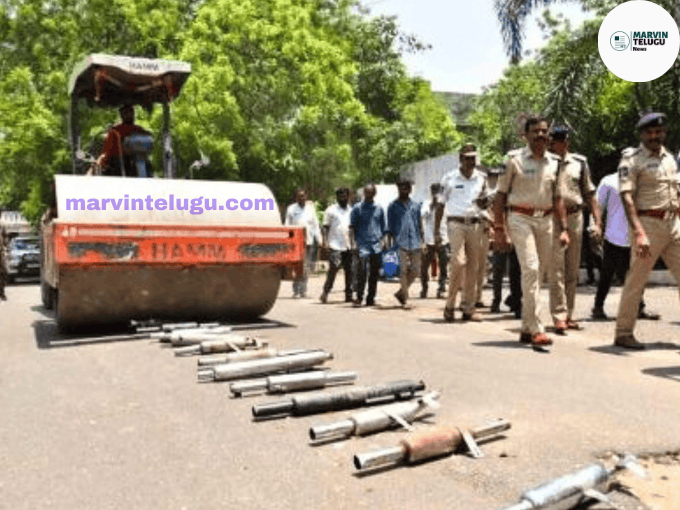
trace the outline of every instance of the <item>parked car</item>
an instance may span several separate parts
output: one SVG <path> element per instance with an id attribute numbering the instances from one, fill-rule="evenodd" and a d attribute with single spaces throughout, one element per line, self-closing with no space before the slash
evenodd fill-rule
<path id="1" fill-rule="evenodd" d="M 16 277 L 33 276 L 40 276 L 40 259 L 39 238 L 35 237 L 20 236 L 12 239 L 9 243 L 7 250 L 7 268 L 9 281 L 12 282 Z"/>

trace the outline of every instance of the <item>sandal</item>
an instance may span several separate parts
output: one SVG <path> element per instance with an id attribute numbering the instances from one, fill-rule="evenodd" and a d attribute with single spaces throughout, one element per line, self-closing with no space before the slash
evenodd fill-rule
<path id="1" fill-rule="evenodd" d="M 582 328 L 579 323 L 575 321 L 572 319 L 567 319 L 566 322 L 567 329 L 576 330 L 581 330 Z"/>
<path id="2" fill-rule="evenodd" d="M 553 344 L 553 341 L 544 333 L 535 333 L 532 337 L 531 342 L 532 346 L 548 346 Z"/>

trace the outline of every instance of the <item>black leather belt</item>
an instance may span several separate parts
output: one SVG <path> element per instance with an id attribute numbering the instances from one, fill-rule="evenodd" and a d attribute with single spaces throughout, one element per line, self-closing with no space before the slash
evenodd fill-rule
<path id="1" fill-rule="evenodd" d="M 449 216 L 447 221 L 452 221 L 463 224 L 472 224 L 481 222 L 481 219 L 477 217 L 463 217 Z"/>
<path id="2" fill-rule="evenodd" d="M 637 212 L 638 216 L 642 216 L 653 217 L 659 219 L 665 220 L 678 213 L 674 210 L 652 209 L 654 210 L 638 210 Z"/>

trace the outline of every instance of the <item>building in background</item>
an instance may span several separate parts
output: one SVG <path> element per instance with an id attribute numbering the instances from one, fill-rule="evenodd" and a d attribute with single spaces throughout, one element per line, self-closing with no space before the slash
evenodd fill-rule
<path id="1" fill-rule="evenodd" d="M 8 237 L 12 238 L 21 235 L 30 235 L 33 231 L 33 230 L 30 224 L 19 212 L 13 211 L 2 211 L 0 214 L 0 226 L 4 227 Z"/>

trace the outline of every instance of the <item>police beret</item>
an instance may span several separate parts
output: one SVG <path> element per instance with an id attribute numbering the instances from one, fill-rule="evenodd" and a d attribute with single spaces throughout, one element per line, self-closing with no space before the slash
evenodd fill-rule
<path id="1" fill-rule="evenodd" d="M 555 139 L 564 140 L 569 134 L 570 130 L 566 125 L 554 123 L 551 127 L 549 131 L 550 136 Z"/>
<path id="2" fill-rule="evenodd" d="M 636 126 L 637 129 L 640 130 L 651 127 L 660 127 L 666 125 L 666 114 L 658 112 L 654 112 L 645 115 L 640 119 Z"/>

